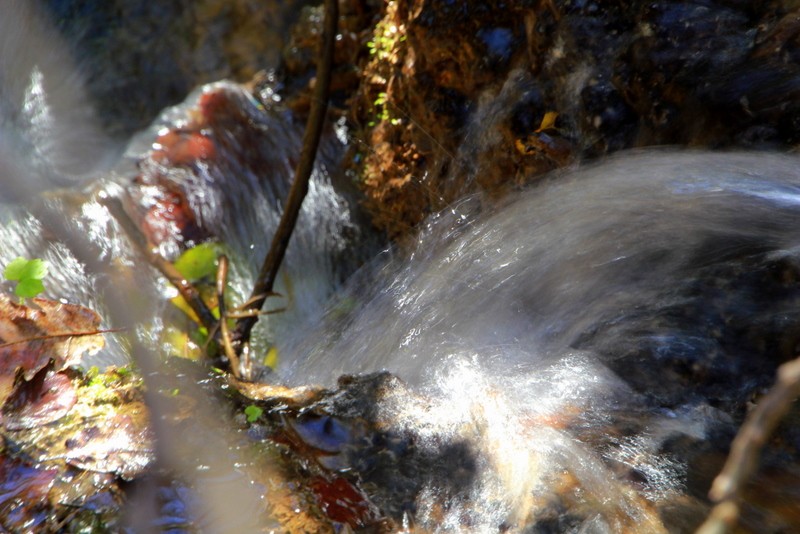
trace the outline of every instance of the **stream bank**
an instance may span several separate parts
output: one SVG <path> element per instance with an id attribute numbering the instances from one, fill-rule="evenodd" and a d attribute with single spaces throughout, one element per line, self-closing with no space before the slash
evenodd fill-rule
<path id="1" fill-rule="evenodd" d="M 667 145 L 728 149 L 732 148 L 792 150 L 798 142 L 800 70 L 797 7 L 791 2 L 735 2 L 708 0 L 689 2 L 543 0 L 501 3 L 416 1 L 342 2 L 350 10 L 372 8 L 371 24 L 344 31 L 338 58 L 342 74 L 355 69 L 359 76 L 340 82 L 347 87 L 346 115 L 353 128 L 353 162 L 376 226 L 395 238 L 411 235 L 426 215 L 439 211 L 467 193 L 480 191 L 496 197 L 524 186 L 551 170 L 628 148 Z"/>

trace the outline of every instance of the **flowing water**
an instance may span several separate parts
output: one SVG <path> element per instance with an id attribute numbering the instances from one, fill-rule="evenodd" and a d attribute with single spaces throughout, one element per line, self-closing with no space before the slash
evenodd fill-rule
<path id="1" fill-rule="evenodd" d="M 795 264 L 799 236 L 795 226 L 799 194 L 797 158 L 781 155 L 656 151 L 620 154 L 605 163 L 563 173 L 475 218 L 472 198 L 430 221 L 411 257 L 391 261 L 376 275 L 386 280 L 386 287 L 355 288 L 350 297 L 358 310 L 346 318 L 346 329 L 338 328 L 298 352 L 305 353 L 287 373 L 289 377 L 330 381 L 339 374 L 387 368 L 413 383 L 428 382 L 435 371 L 451 366 L 450 356 L 464 352 L 483 367 L 503 371 L 517 366 L 548 364 L 561 358 L 565 350 L 591 350 L 606 364 L 649 350 L 656 359 L 680 358 L 690 361 L 708 353 L 721 368 L 745 358 L 723 349 L 743 339 L 725 339 L 722 318 L 742 329 L 749 320 L 775 332 L 783 328 L 792 330 L 796 311 L 792 288 L 788 281 L 785 293 L 766 283 Z M 329 351 L 337 355 L 331 364 Z"/>
<path id="2" fill-rule="evenodd" d="M 777 364 L 794 356 L 798 344 L 800 241 L 800 171 L 793 155 L 652 151 L 621 154 L 604 163 L 565 172 L 481 215 L 474 215 L 475 199 L 468 199 L 429 223 L 410 258 L 396 259 L 354 282 L 338 306 L 352 308 L 348 314 L 335 306 L 326 325 L 297 344 L 296 357 L 280 371 L 288 381 L 329 383 L 341 374 L 387 369 L 434 400 L 423 410 L 388 402 L 381 417 L 398 424 L 419 426 L 421 446 L 441 450 L 447 443 L 466 441 L 477 458 L 468 498 L 471 508 L 456 507 L 444 516 L 444 530 L 463 528 L 491 531 L 501 525 L 522 525 L 538 515 L 529 497 L 552 493 L 554 472 L 563 469 L 576 477 L 585 494 L 575 499 L 584 505 L 616 495 L 618 509 L 559 523 L 555 530 L 620 531 L 639 523 L 643 530 L 657 530 L 641 503 L 626 502 L 609 465 L 622 467 L 648 501 L 665 510 L 685 492 L 702 500 L 709 481 L 697 474 L 710 451 L 723 452 L 748 400 L 772 382 Z M 691 507 L 666 519 L 667 527 L 683 531 L 691 521 Z M 423 519 L 441 502 L 418 502 Z M 421 492 L 429 497 L 446 485 L 436 480 Z"/>
<path id="3" fill-rule="evenodd" d="M 272 378 L 291 385 L 334 384 L 341 375 L 388 371 L 409 385 L 395 388 L 369 408 L 375 424 L 414 436 L 415 453 L 435 460 L 375 469 L 350 458 L 329 468 L 362 477 L 388 509 L 428 531 L 586 532 L 689 530 L 704 511 L 704 495 L 713 472 L 703 464 L 718 462 L 752 398 L 771 383 L 777 365 L 795 355 L 799 338 L 800 220 L 800 168 L 794 156 L 664 150 L 630 152 L 553 175 L 529 190 L 490 207 L 478 197 L 467 198 L 426 222 L 411 253 L 386 252 L 338 287 L 376 247 L 335 169 L 345 145 L 331 133 L 327 138 L 279 286 L 288 312 L 265 321 L 258 334 L 263 346 L 275 343 L 282 357 Z M 131 302 L 155 304 L 140 334 L 149 347 L 157 347 L 169 290 L 149 268 L 106 206 L 105 199 L 133 197 L 144 208 L 158 206 L 155 184 L 177 186 L 197 217 L 199 229 L 226 243 L 235 265 L 234 292 L 240 299 L 247 291 L 278 215 L 299 148 L 301 127 L 286 114 L 257 101 L 239 86 L 223 83 L 202 88 L 136 138 L 125 152 L 95 136 L 90 112 L 64 115 L 79 88 L 44 60 L 24 59 L 8 64 L 9 33 L 1 31 L 3 87 L 16 74 L 14 90 L 3 93 L 0 153 L 22 156 L 2 159 L 2 265 L 17 255 L 45 258 L 51 265 L 47 296 L 84 304 L 105 314 L 109 287 L 132 282 L 139 292 Z M 162 156 L 168 131 L 198 133 L 214 142 L 214 155 L 176 164 L 177 155 Z M 797 436 L 789 432 L 787 450 L 766 459 L 794 473 Z M 341 417 L 332 451 L 355 447 L 347 418 Z M 79 125 L 89 142 L 88 155 L 64 144 Z M 397 469 L 411 482 L 410 504 L 396 500 Z M 300 423 L 296 429 L 310 440 L 324 438 L 330 427 Z M 99 363 L 122 363 L 128 351 L 114 344 Z M 174 256 L 184 243 L 166 238 L 159 244 L 164 255 Z M 760 511 L 772 526 L 786 520 Z M 114 170 L 97 176 L 119 157 Z M 202 128 L 194 124 L 200 108 Z"/>

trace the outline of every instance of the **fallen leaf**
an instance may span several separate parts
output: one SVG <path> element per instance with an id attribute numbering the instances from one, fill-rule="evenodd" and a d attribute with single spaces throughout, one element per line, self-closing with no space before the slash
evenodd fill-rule
<path id="1" fill-rule="evenodd" d="M 63 373 L 57 373 L 48 368 L 44 368 L 35 375 L 32 380 L 19 384 L 2 408 L 2 424 L 6 429 L 14 430 L 34 428 L 60 419 L 67 414 L 77 401 L 77 395 L 71 379 Z"/>
<path id="2" fill-rule="evenodd" d="M 148 426 L 147 410 L 144 404 L 139 402 L 132 402 L 119 408 L 119 412 L 101 420 L 96 424 L 84 426 L 66 441 L 66 460 L 68 464 L 81 469 L 107 473 L 114 473 L 126 479 L 130 479 L 143 472 L 153 459 L 153 450 L 151 436 Z"/>
<path id="3" fill-rule="evenodd" d="M 38 298 L 31 299 L 28 304 L 20 304 L 7 295 L 0 294 L 0 407 L 14 391 L 16 376 L 20 372 L 25 381 L 29 381 L 52 361 L 53 370 L 57 371 L 78 364 L 86 354 L 93 354 L 105 345 L 101 334 L 79 335 L 98 331 L 101 318 L 94 312 L 84 307 Z"/>
<path id="4" fill-rule="evenodd" d="M 11 459 L 5 455 L 0 455 L 0 524 L 5 531 L 16 532 L 33 532 L 46 521 L 48 506 L 48 493 L 57 475 L 57 470 L 51 469 L 38 469 L 20 461 Z"/>

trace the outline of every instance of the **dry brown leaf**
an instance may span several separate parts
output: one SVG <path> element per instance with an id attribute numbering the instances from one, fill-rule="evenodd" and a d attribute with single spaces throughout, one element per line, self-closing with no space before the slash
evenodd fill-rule
<path id="1" fill-rule="evenodd" d="M 0 405 L 4 404 L 13 391 L 18 372 L 28 382 L 52 361 L 56 371 L 78 364 L 85 355 L 94 353 L 104 346 L 104 340 L 101 334 L 96 334 L 101 320 L 98 314 L 84 307 L 40 298 L 34 298 L 22 303 L 7 295 L 0 294 Z"/>
<path id="2" fill-rule="evenodd" d="M 46 367 L 36 374 L 32 380 L 20 383 L 6 402 L 2 409 L 2 425 L 9 430 L 31 429 L 58 420 L 67 414 L 77 401 L 77 395 L 72 381 L 65 373 L 57 373 Z"/>
<path id="3" fill-rule="evenodd" d="M 145 405 L 140 402 L 132 402 L 118 408 L 117 412 L 108 417 L 99 419 L 95 425 L 85 425 L 66 441 L 66 463 L 81 469 L 107 473 L 114 473 L 126 479 L 131 479 L 142 472 L 153 461 L 153 451 L 151 435 L 148 425 L 148 413 Z"/>

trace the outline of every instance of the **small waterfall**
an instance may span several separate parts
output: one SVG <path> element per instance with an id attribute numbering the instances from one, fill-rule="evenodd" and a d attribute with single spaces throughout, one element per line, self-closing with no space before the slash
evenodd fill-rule
<path id="1" fill-rule="evenodd" d="M 699 477 L 710 453 L 721 457 L 751 397 L 773 382 L 776 366 L 794 356 L 800 339 L 800 229 L 800 173 L 796 156 L 655 150 L 624 153 L 601 163 L 565 171 L 484 213 L 476 214 L 476 199 L 466 200 L 428 223 L 409 258 L 393 258 L 358 276 L 323 321 L 320 331 L 297 342 L 280 375 L 293 383 L 331 383 L 342 374 L 387 370 L 409 383 L 429 401 L 422 408 L 407 400 L 380 403 L 380 420 L 415 429 L 421 446 L 441 451 L 455 443 L 469 443 L 471 479 L 455 499 L 441 501 L 448 482 L 432 480 L 417 499 L 419 522 L 438 531 L 456 531 L 468 524 L 477 532 L 545 523 L 556 494 L 566 511 L 553 528 L 580 532 L 686 530 L 698 520 L 697 508 L 675 505 L 685 494 L 700 508 L 713 472 Z M 557 487 L 559 470 L 570 473 L 580 491 L 567 498 Z M 650 507 L 663 511 L 663 524 Z"/>
<path id="2" fill-rule="evenodd" d="M 386 252 L 348 280 L 353 270 L 377 250 L 376 240 L 364 227 L 345 178 L 334 171 L 346 146 L 328 133 L 278 287 L 289 310 L 260 323 L 257 342 L 277 345 L 282 356 L 275 377 L 292 385 L 333 384 L 342 375 L 388 371 L 399 378 L 383 397 L 356 404 L 393 442 L 347 443 L 341 461 L 328 466 L 367 483 L 384 509 L 431 531 L 661 532 L 691 530 L 705 511 L 705 496 L 716 459 L 721 458 L 750 401 L 772 382 L 776 366 L 795 355 L 800 340 L 798 288 L 800 277 L 800 169 L 796 156 L 660 150 L 623 153 L 604 162 L 558 172 L 529 190 L 490 207 L 477 197 L 466 198 L 427 222 L 410 254 Z M 157 245 L 171 259 L 189 244 L 212 238 L 225 242 L 234 261 L 232 290 L 240 300 L 248 291 L 277 219 L 299 150 L 301 127 L 290 115 L 227 82 L 204 86 L 161 116 L 123 151 L 100 134 L 78 76 L 45 26 L 33 21 L 27 34 L 10 21 L 38 20 L 16 1 L 17 16 L 0 19 L 0 237 L 0 266 L 18 255 L 43 258 L 51 264 L 46 296 L 85 305 L 105 315 L 110 286 L 125 283 L 139 290 L 132 302 L 152 305 L 150 321 L 138 330 L 150 342 L 159 336 L 167 289 L 133 246 L 105 202 L 109 198 L 126 199 L 131 216 L 150 225 L 170 193 L 191 208 L 195 234 L 166 233 Z M 351 420 L 333 412 L 333 452 L 352 435 Z M 793 473 L 798 467 L 782 450 L 766 457 L 766 464 Z M 112 342 L 99 364 L 126 362 L 128 351 Z M 295 423 L 311 439 L 330 426 Z M 196 434 L 217 433 L 210 423 Z M 754 517 L 773 517 L 759 508 Z M 208 445 L 208 458 L 220 452 Z"/>
<path id="3" fill-rule="evenodd" d="M 241 86 L 226 81 L 201 87 L 188 97 L 185 103 L 165 111 L 151 127 L 133 140 L 117 172 L 123 183 L 135 175 L 132 185 L 126 187 L 141 226 L 147 227 L 154 209 L 158 217 L 160 197 L 166 191 L 180 198 L 194 218 L 195 231 L 202 239 L 214 239 L 224 243 L 233 266 L 231 288 L 238 302 L 244 301 L 266 254 L 294 173 L 294 162 L 301 149 L 302 124 L 284 110 L 259 102 Z M 259 322 L 256 333 L 260 342 L 276 343 L 306 321 L 320 317 L 334 288 L 376 251 L 379 241 L 367 228 L 350 181 L 338 168 L 345 146 L 332 130 L 323 137 L 309 189 L 275 289 L 284 298 L 274 299 L 274 307 L 285 307 L 287 311 Z M 164 257 L 173 258 L 188 244 L 182 242 L 181 233 L 170 230 L 157 243 Z M 207 152 L 192 153 L 191 143 L 199 143 Z"/>
<path id="4" fill-rule="evenodd" d="M 107 317 L 106 289 L 113 284 L 130 284 L 138 290 L 138 306 L 148 310 L 149 323 L 138 329 L 145 341 L 157 343 L 163 326 L 162 314 L 171 307 L 163 297 L 174 290 L 161 282 L 155 268 L 136 268 L 145 261 L 106 203 L 111 199 L 118 199 L 165 258 L 173 260 L 188 247 L 210 239 L 223 243 L 232 263 L 230 287 L 234 302 L 244 302 L 268 248 L 294 173 L 294 159 L 300 151 L 302 124 L 281 108 L 266 106 L 237 84 L 221 82 L 197 88 L 182 104 L 165 110 L 152 126 L 133 138 L 124 153 L 105 153 L 116 163 L 101 176 L 75 174 L 67 161 L 52 160 L 42 163 L 36 151 L 21 150 L 18 143 L 0 146 L 0 150 L 16 151 L 0 176 L 8 194 L 0 199 L 0 238 L 4 244 L 0 266 L 18 256 L 44 259 L 51 265 L 44 296 L 85 305 Z M 376 250 L 379 240 L 366 228 L 349 179 L 337 168 L 345 146 L 333 130 L 325 134 L 301 215 L 275 288 L 282 296 L 273 305 L 287 310 L 258 323 L 254 344 L 264 350 L 308 319 L 321 317 L 330 294 L 359 265 Z M 9 120 L 1 124 L 0 141 L 13 138 L 38 147 L 34 127 Z M 63 117 L 53 116 L 54 128 L 47 132 L 56 144 L 71 123 Z M 120 348 L 106 352 L 99 364 L 123 364 L 128 358 Z M 174 218 L 179 213 L 191 218 L 191 229 L 181 228 Z M 49 92 L 41 88 L 40 106 L 50 101 Z M 90 155 L 82 154 L 87 161 L 97 161 Z M 176 200 L 186 207 L 170 204 Z"/>
<path id="5" fill-rule="evenodd" d="M 794 225 L 800 205 L 797 159 L 773 154 L 750 154 L 653 151 L 625 153 L 602 163 L 562 173 L 475 218 L 470 198 L 428 224 L 409 260 L 397 258 L 362 276 L 388 279 L 385 288 L 356 280 L 346 298 L 355 303 L 354 311 L 341 320 L 341 310 L 335 307 L 330 320 L 344 321 L 302 346 L 293 368 L 286 371 L 288 379 L 329 382 L 340 374 L 387 369 L 414 383 L 428 382 L 434 369 L 447 368 L 453 354 L 467 352 L 482 366 L 505 371 L 515 365 L 546 365 L 567 350 L 592 350 L 607 364 L 639 350 L 650 350 L 656 359 L 698 356 L 716 346 L 718 363 L 736 363 L 724 348 L 723 319 L 737 323 L 774 321 L 773 331 L 790 325 L 796 311 L 790 284 L 781 296 L 781 279 L 770 280 L 769 274 L 793 269 L 800 237 Z M 770 290 L 772 312 L 764 319 L 766 295 L 758 292 Z M 772 366 L 791 353 L 772 354 Z"/>

